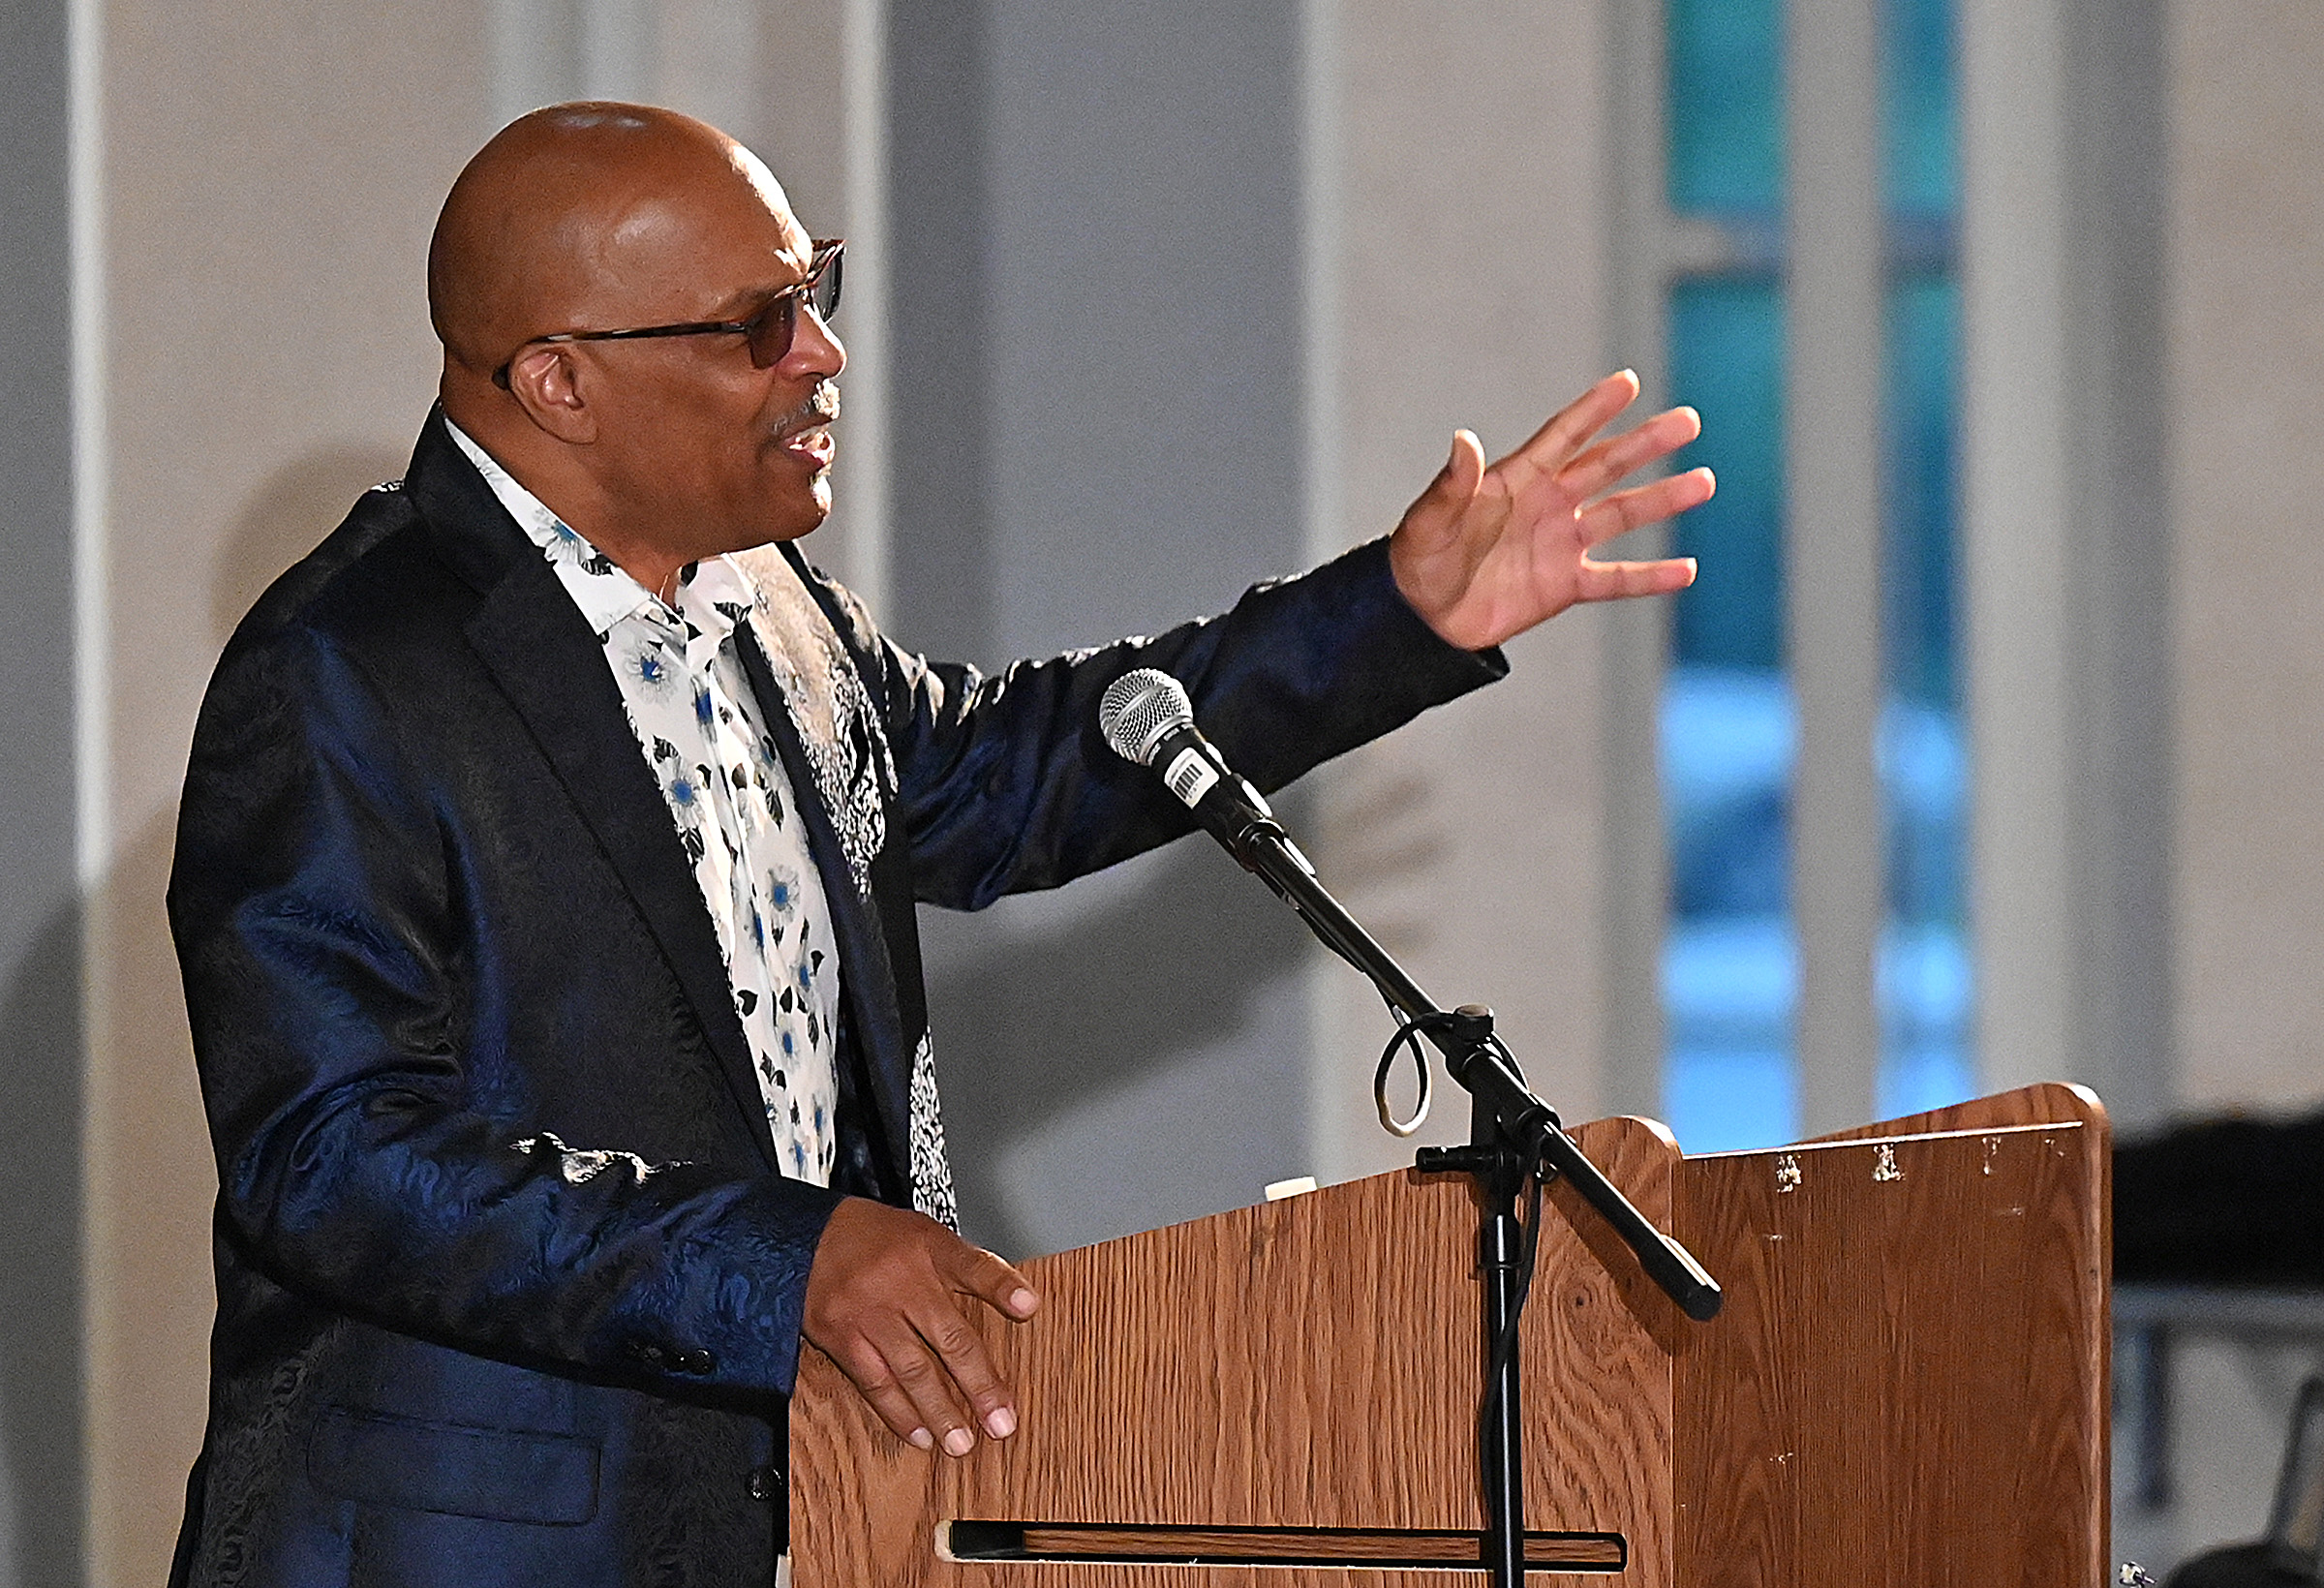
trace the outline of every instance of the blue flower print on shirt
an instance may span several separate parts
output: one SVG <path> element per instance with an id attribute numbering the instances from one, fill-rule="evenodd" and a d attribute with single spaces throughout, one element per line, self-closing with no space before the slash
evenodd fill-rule
<path id="1" fill-rule="evenodd" d="M 788 869 L 778 866 L 769 870 L 765 894 L 767 903 L 780 921 L 787 921 L 798 910 L 801 896 L 799 879 Z"/>
<path id="2" fill-rule="evenodd" d="M 552 518 L 546 527 L 547 538 L 543 548 L 544 559 L 552 564 L 564 563 L 583 567 L 593 572 L 599 571 L 590 565 L 591 560 L 597 557 L 594 548 L 577 533 L 560 519 Z"/>
<path id="3" fill-rule="evenodd" d="M 701 785 L 696 773 L 675 757 L 668 762 L 657 761 L 661 768 L 663 796 L 679 829 L 679 836 L 691 863 L 700 861 L 707 849 L 702 827 L 705 815 Z"/>
<path id="4" fill-rule="evenodd" d="M 647 638 L 641 642 L 630 644 L 621 662 L 627 674 L 654 694 L 665 693 L 677 679 L 678 670 L 657 640 Z"/>

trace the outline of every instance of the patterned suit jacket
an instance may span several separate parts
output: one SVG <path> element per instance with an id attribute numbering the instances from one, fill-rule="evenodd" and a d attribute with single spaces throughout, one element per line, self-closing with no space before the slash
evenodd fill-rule
<path id="1" fill-rule="evenodd" d="M 1503 670 L 1439 642 L 1397 597 L 1379 543 L 1248 595 L 1222 618 L 989 676 L 911 657 L 881 638 L 859 604 L 783 545 L 743 559 L 770 597 L 743 654 L 777 738 L 831 903 L 843 974 L 840 1165 L 831 1190 L 780 1176 L 708 914 L 594 637 L 552 572 L 452 443 L 438 413 L 425 426 L 405 480 L 373 492 L 252 610 L 223 655 L 196 730 L 169 899 L 221 1186 L 214 1230 L 219 1303 L 206 1445 L 192 1475 L 173 1584 L 371 1585 L 768 1585 L 784 1532 L 783 1430 L 809 1267 L 825 1218 L 843 1193 L 953 1215 L 915 932 L 915 900 L 965 909 L 1088 872 L 1189 831 L 1190 820 L 1152 778 L 1105 749 L 1093 718 L 1104 686 L 1130 667 L 1157 665 L 1186 682 L 1208 733 L 1266 789 Z"/>

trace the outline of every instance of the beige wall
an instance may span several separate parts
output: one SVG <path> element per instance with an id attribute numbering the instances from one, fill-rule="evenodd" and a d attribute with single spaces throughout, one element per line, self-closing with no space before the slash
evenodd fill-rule
<path id="1" fill-rule="evenodd" d="M 2278 1108 L 2324 1101 L 2324 11 L 2304 0 L 2179 0 L 2173 13 L 2170 290 L 2175 548 L 2177 976 L 2184 1102 Z"/>
<path id="2" fill-rule="evenodd" d="M 343 0 L 289 8 L 243 0 L 190 5 L 130 0 L 104 8 L 106 354 L 109 367 L 107 837 L 113 858 L 91 923 L 92 1037 L 87 1126 L 92 1583 L 126 1586 L 162 1580 L 201 1423 L 210 1305 L 208 1221 L 214 1184 L 162 905 L 177 790 L 200 692 L 226 633 L 266 582 L 329 530 L 362 488 L 399 474 L 435 382 L 421 275 L 426 238 L 444 186 L 489 127 L 482 0 L 387 8 Z"/>
<path id="3" fill-rule="evenodd" d="M 1343 545 L 1383 532 L 1443 464 L 1455 426 L 1476 429 L 1494 457 L 1512 448 L 1599 374 L 1607 339 L 1604 259 L 1605 15 L 1595 1 L 1431 9 L 1368 0 L 1334 7 L 1318 74 L 1327 92 L 1323 259 L 1332 272 L 1320 375 L 1329 416 L 1315 465 L 1329 475 L 1321 534 Z M 1317 861 L 1345 901 L 1440 1001 L 1490 1003 L 1536 1089 L 1574 1120 L 1598 1112 L 1605 1018 L 1600 612 L 1575 612 L 1511 647 L 1514 677 L 1362 750 L 1327 776 Z M 1319 1175 L 1334 1178 L 1409 1162 L 1410 1151 L 1371 1120 L 1369 1070 L 1391 1026 L 1367 983 L 1331 961 L 1317 970 L 1319 1027 L 1314 1104 Z M 1464 1139 L 1467 1101 L 1448 1084 L 1424 1140 Z"/>

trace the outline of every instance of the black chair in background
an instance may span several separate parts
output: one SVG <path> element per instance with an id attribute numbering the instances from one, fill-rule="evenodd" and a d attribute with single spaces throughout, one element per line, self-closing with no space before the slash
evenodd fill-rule
<path id="1" fill-rule="evenodd" d="M 2300 1390 L 2267 1537 L 2259 1542 L 2212 1551 L 2185 1563 L 2167 1581 L 2164 1588 L 2293 1588 L 2324 1582 L 2319 1567 L 2320 1546 L 2324 1546 L 2324 1378 L 2309 1377 Z"/>

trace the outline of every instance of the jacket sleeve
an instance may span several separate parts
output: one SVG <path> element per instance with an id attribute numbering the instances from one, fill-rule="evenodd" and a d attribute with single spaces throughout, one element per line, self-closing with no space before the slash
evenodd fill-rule
<path id="1" fill-rule="evenodd" d="M 560 1366 L 640 1387 L 787 1394 L 795 1372 L 806 1274 L 836 1194 L 769 1175 L 741 1178 L 611 1149 L 574 1150 L 525 1117 L 525 1088 L 508 1084 L 509 1054 L 474 1049 L 474 1002 L 492 984 L 463 925 L 462 852 L 375 691 L 326 637 L 295 626 L 230 648 L 205 700 L 183 800 L 169 903 L 220 1178 L 220 1236 L 276 1283 L 313 1302 L 418 1337 L 535 1366 Z"/>
<path id="2" fill-rule="evenodd" d="M 1322 762 L 1388 732 L 1426 709 L 1507 674 L 1499 650 L 1472 654 L 1448 645 L 1423 624 L 1393 587 L 1384 539 L 1368 543 L 1301 576 L 1254 586 L 1227 614 L 1099 649 L 1012 665 L 989 677 L 970 667 L 932 663 L 882 640 L 844 592 L 836 592 L 836 614 L 877 677 L 910 844 L 915 891 L 923 901 L 973 910 L 1006 894 L 1056 886 L 1192 831 L 1196 823 L 1150 772 L 1120 759 L 1105 744 L 1095 717 L 1103 689 L 1125 671 L 1155 666 L 1186 686 L 1201 728 L 1239 773 L 1269 794 Z"/>

